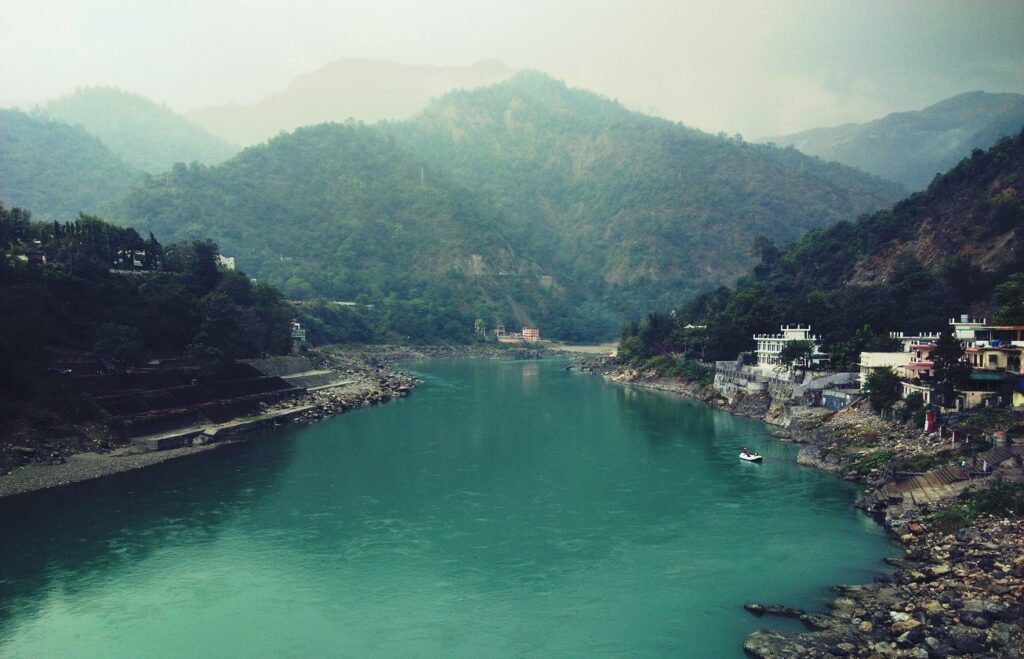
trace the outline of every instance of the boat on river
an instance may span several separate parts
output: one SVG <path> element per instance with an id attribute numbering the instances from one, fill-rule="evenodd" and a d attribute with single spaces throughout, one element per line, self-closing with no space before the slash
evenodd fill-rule
<path id="1" fill-rule="evenodd" d="M 742 452 L 739 454 L 739 458 L 744 461 L 751 462 L 760 463 L 762 460 L 762 456 L 759 454 L 746 452 Z"/>

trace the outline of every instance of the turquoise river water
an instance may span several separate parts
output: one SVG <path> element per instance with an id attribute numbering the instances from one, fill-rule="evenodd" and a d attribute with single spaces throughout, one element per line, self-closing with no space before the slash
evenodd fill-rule
<path id="1" fill-rule="evenodd" d="M 855 488 L 795 463 L 796 447 L 772 441 L 763 425 L 663 394 L 629 389 L 565 370 L 565 361 L 517 362 L 454 360 L 414 364 L 411 369 L 426 382 L 409 398 L 309 425 L 279 428 L 217 451 L 90 483 L 0 502 L 0 657 L 615 656 L 741 657 L 743 636 L 762 625 L 795 630 L 788 621 L 756 620 L 740 607 L 751 600 L 821 608 L 830 599 L 829 584 L 869 581 L 884 570 L 880 559 L 893 550 L 881 528 L 851 507 Z M 764 465 L 741 463 L 736 456 L 744 444 L 765 454 Z"/>

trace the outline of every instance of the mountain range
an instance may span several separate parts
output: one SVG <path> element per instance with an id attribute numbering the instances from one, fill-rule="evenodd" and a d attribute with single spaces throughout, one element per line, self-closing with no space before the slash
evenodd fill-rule
<path id="1" fill-rule="evenodd" d="M 368 122 L 408 119 L 423 109 L 430 100 L 454 89 L 479 87 L 499 82 L 510 77 L 514 72 L 502 63 L 492 60 L 485 60 L 470 66 L 415 66 L 386 61 L 359 59 L 340 59 L 312 72 L 298 76 L 283 90 L 252 104 L 231 104 L 198 108 L 187 113 L 188 120 L 229 141 L 245 145 L 257 144 L 284 131 L 325 122 L 341 122 L 352 119 Z"/>
<path id="2" fill-rule="evenodd" d="M 162 241 L 209 235 L 249 273 L 278 285 L 292 298 L 322 297 L 374 306 L 375 325 L 404 336 L 465 339 L 476 318 L 488 325 L 541 325 L 549 335 L 585 339 L 609 337 L 622 320 L 656 308 L 668 308 L 702 291 L 735 281 L 764 253 L 765 242 L 785 243 L 806 233 L 886 207 L 906 194 L 901 185 L 799 151 L 703 133 L 680 124 L 628 110 L 618 103 L 527 70 L 488 86 L 450 91 L 403 121 L 325 123 L 281 134 L 214 165 L 235 150 L 168 109 L 119 90 L 93 88 L 47 104 L 45 113 L 0 113 L 0 198 L 6 206 L 26 206 L 42 218 L 71 219 L 78 211 L 97 212 L 123 224 L 154 231 Z M 135 116 L 120 134 L 101 118 L 121 112 Z M 478 65 L 496 75 L 508 71 L 499 65 Z M 152 176 L 125 161 L 148 162 Z M 53 120 L 51 109 L 76 125 Z M 986 104 L 978 112 L 1002 116 Z"/>
<path id="3" fill-rule="evenodd" d="M 988 149 L 1001 137 L 1018 132 L 1024 123 L 1024 95 L 1009 93 L 990 93 L 975 91 L 954 96 L 918 111 L 893 113 L 876 120 L 860 124 L 854 123 L 828 128 L 819 128 L 768 139 L 781 146 L 793 146 L 807 154 L 842 163 L 902 184 L 911 190 L 923 190 L 937 174 L 949 170 L 974 149 Z"/>
<path id="4" fill-rule="evenodd" d="M 751 264 L 750 245 L 758 233 L 793 239 L 806 230 L 881 207 L 902 196 L 899 187 L 848 168 L 780 149 L 711 136 L 671 122 L 632 112 L 613 102 L 531 71 L 490 87 L 448 93 L 411 121 L 374 125 L 326 124 L 281 135 L 217 167 L 179 167 L 138 187 L 120 204 L 114 217 L 170 240 L 209 234 L 249 272 L 283 286 L 286 295 L 381 301 L 391 296 L 452 309 L 452 317 L 482 318 L 488 324 L 538 323 L 559 336 L 585 338 L 609 335 L 626 315 L 737 277 Z"/>

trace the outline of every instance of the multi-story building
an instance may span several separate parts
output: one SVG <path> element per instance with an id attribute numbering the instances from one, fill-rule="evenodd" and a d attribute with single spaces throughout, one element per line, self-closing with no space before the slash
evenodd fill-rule
<path id="1" fill-rule="evenodd" d="M 756 356 L 758 366 L 780 366 L 779 354 L 788 343 L 796 341 L 806 341 L 812 343 L 813 349 L 812 362 L 823 361 L 828 357 L 820 352 L 820 345 L 821 337 L 811 334 L 811 325 L 805 326 L 799 324 L 795 325 L 784 325 L 780 327 L 781 332 L 777 334 L 760 334 L 753 337 L 757 343 Z"/>

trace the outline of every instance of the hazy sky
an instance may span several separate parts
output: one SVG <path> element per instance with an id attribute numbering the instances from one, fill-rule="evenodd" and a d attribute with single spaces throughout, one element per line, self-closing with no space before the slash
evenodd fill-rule
<path id="1" fill-rule="evenodd" d="M 959 92 L 977 89 L 1024 92 L 1024 2 L 914 1 L 703 2 L 635 0 L 173 0 L 0 0 L 0 41 L 4 46 L 0 91 L 3 104 L 36 102 L 91 84 L 114 84 L 184 111 L 202 105 L 256 100 L 285 87 L 293 77 L 342 57 L 382 59 L 414 64 L 469 64 L 482 59 L 498 59 L 515 68 L 535 68 L 642 109 L 709 131 L 740 132 L 750 138 L 851 121 L 864 121 L 894 111 L 920 108 Z"/>

